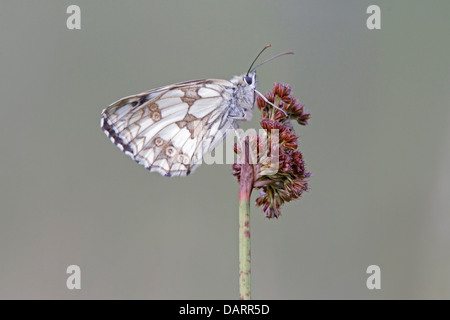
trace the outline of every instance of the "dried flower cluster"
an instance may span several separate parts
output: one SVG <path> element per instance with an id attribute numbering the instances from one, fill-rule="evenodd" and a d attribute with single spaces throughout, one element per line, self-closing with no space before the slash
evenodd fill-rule
<path id="1" fill-rule="evenodd" d="M 298 138 L 290 121 L 295 120 L 302 125 L 307 125 L 310 115 L 291 93 L 291 86 L 275 83 L 272 91 L 265 95 L 268 101 L 286 112 L 286 114 L 267 103 L 260 96 L 256 101 L 262 117 L 260 123 L 265 133 L 249 137 L 249 151 L 256 156 L 256 161 L 252 162 L 254 171 L 253 188 L 260 189 L 260 194 L 256 201 L 257 206 L 262 206 L 267 218 L 277 218 L 281 215 L 280 206 L 284 203 L 299 198 L 303 192 L 308 190 L 308 184 L 307 179 L 312 175 L 305 170 L 305 166 L 302 154 L 298 149 Z M 233 173 L 240 182 L 242 163 L 233 163 Z M 241 154 L 241 147 L 236 143 L 234 153 Z M 277 139 L 272 139 L 275 131 L 278 135 Z M 274 154 L 277 156 L 274 169 Z"/>

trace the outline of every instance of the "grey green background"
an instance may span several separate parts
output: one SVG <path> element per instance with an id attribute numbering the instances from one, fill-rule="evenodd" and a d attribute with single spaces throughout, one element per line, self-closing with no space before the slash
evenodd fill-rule
<path id="1" fill-rule="evenodd" d="M 287 82 L 312 115 L 310 126 L 297 128 L 308 170 L 312 171 L 311 190 L 300 200 L 286 205 L 279 221 L 266 221 L 261 210 L 252 205 L 252 292 L 255 299 L 384 299 L 450 298 L 450 169 L 450 125 L 449 1 L 46 1 L 1 0 L 0 21 L 0 298 L 101 299 L 233 299 L 238 297 L 237 184 L 228 165 L 203 166 L 187 178 L 164 178 L 139 166 L 113 146 L 98 127 L 101 109 L 122 97 L 174 82 L 207 77 L 228 79 L 244 72 L 263 45 L 273 44 L 264 57 L 292 49 L 297 54 L 273 61 L 258 70 L 261 92 L 270 91 L 273 81 Z M 73 263 L 82 267 L 82 290 L 69 291 L 66 287 L 66 268 Z M 381 6 L 382 30 L 373 31 L 366 29 L 366 8 L 373 3 Z M 82 30 L 66 29 L 66 7 L 72 3 L 81 7 Z M 381 290 L 366 289 L 366 268 L 373 263 L 381 267 Z M 252 124 L 256 126 L 259 115 L 256 110 Z"/>

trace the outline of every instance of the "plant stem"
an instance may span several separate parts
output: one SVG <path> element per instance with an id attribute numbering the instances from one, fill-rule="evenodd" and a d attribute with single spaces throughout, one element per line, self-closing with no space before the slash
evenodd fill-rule
<path id="1" fill-rule="evenodd" d="M 253 165 L 249 164 L 249 147 L 247 139 L 245 142 L 245 160 L 241 168 L 240 182 L 239 187 L 239 296 L 241 300 L 251 300 L 251 283 L 250 279 L 251 271 L 251 259 L 250 236 L 250 198 L 253 187 L 253 182 L 254 174 Z"/>

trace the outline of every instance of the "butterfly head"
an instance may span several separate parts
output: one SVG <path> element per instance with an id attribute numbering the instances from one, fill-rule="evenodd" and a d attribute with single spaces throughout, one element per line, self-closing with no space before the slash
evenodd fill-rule
<path id="1" fill-rule="evenodd" d="M 245 74 L 238 76 L 233 77 L 230 81 L 237 87 L 243 88 L 247 88 L 250 90 L 248 91 L 255 90 L 257 87 L 258 83 L 258 79 L 255 71 L 251 73 Z"/>
<path id="2" fill-rule="evenodd" d="M 234 118 L 238 120 L 244 120 L 248 121 L 252 119 L 253 111 L 255 105 L 256 99 L 255 92 L 258 84 L 258 80 L 255 72 L 235 76 L 229 81 L 234 85 L 232 104 L 231 109 L 236 108 L 241 111 L 232 112 Z"/>
<path id="3" fill-rule="evenodd" d="M 289 54 L 293 54 L 293 52 L 284 52 L 271 57 L 260 63 L 254 67 L 253 66 L 259 57 L 265 50 L 271 46 L 270 44 L 264 47 L 256 57 L 253 61 L 248 70 L 246 74 L 232 78 L 230 81 L 236 86 L 237 90 L 235 90 L 234 95 L 240 102 L 240 107 L 244 110 L 245 116 L 241 119 L 247 121 L 251 120 L 252 116 L 252 112 L 256 102 L 256 96 L 257 94 L 270 104 L 275 108 L 280 110 L 287 116 L 286 112 L 273 104 L 266 99 L 257 89 L 258 81 L 255 70 L 259 67 L 268 62 L 278 57 Z"/>
<path id="4" fill-rule="evenodd" d="M 257 84 L 257 79 L 256 72 L 252 72 L 254 73 L 244 75 L 244 81 L 248 86 L 255 84 L 255 88 Z"/>

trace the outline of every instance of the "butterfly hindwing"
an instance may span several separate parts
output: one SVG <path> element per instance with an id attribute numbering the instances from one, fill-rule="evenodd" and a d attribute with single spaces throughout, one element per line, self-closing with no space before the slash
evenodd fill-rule
<path id="1" fill-rule="evenodd" d="M 137 95 L 124 98 L 112 104 L 103 110 L 101 124 L 102 128 L 111 141 L 125 153 L 151 171 L 155 171 L 167 176 L 182 176 L 187 175 L 200 165 L 204 154 L 210 151 L 223 140 L 233 124 L 228 117 L 229 110 L 224 102 L 228 101 L 233 90 L 233 84 L 225 80 L 216 80 L 196 80 L 176 84 L 151 90 Z"/>

